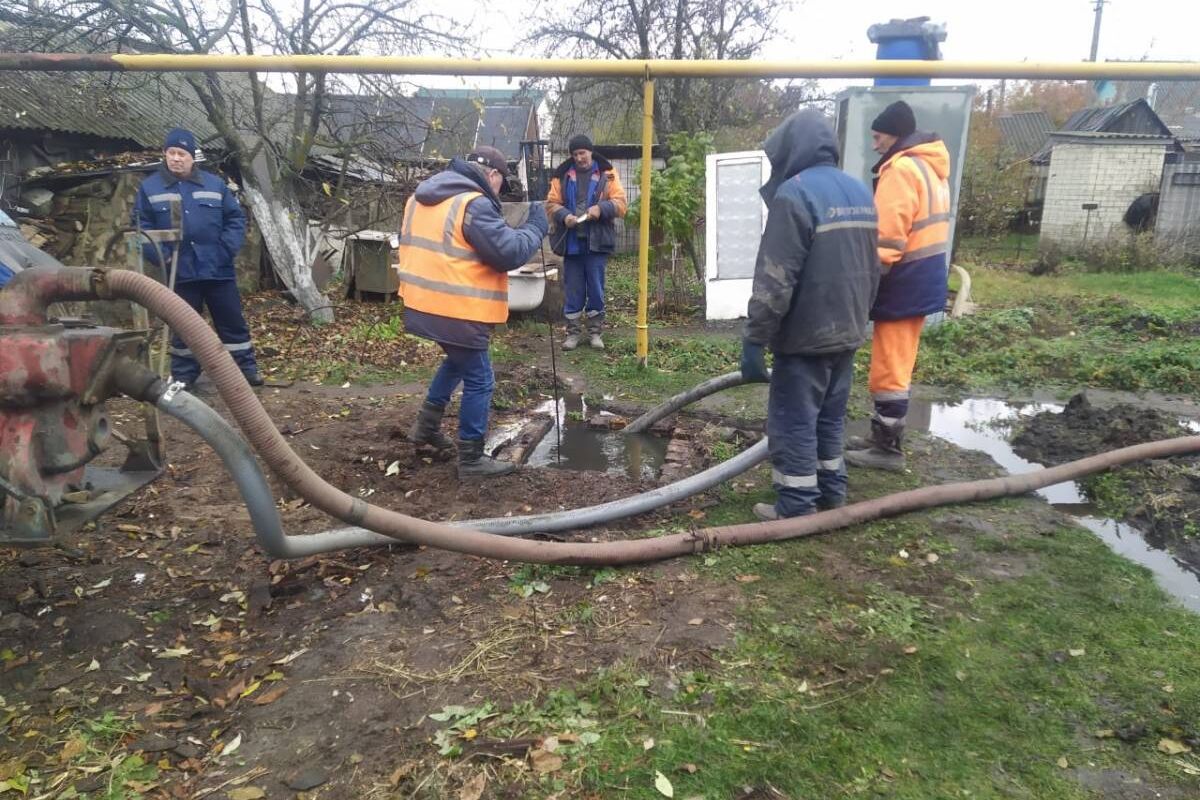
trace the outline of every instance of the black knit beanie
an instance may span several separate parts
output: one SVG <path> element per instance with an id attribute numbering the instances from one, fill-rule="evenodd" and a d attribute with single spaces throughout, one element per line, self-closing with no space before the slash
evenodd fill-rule
<path id="1" fill-rule="evenodd" d="M 913 110 L 905 101 L 896 101 L 885 108 L 883 112 L 875 118 L 871 125 L 871 130 L 902 138 L 909 136 L 916 131 L 916 122 Z"/>
<path id="2" fill-rule="evenodd" d="M 583 149 L 590 151 L 594 151 L 594 147 L 590 138 L 584 134 L 578 134 L 571 137 L 568 144 L 568 153 L 573 153 L 578 150 Z"/>

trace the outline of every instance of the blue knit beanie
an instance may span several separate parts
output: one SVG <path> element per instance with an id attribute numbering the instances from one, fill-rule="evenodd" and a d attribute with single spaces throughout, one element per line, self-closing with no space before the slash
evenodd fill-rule
<path id="1" fill-rule="evenodd" d="M 195 135 L 190 131 L 183 128 L 174 128 L 166 135 L 163 147 L 164 151 L 169 148 L 175 147 L 188 151 L 194 158 L 197 149 Z"/>

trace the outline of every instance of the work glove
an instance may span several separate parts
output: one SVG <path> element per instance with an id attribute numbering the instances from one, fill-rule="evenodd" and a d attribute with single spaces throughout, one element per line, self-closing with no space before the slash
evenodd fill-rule
<path id="1" fill-rule="evenodd" d="M 543 204 L 539 202 L 531 202 L 529 206 L 529 210 L 526 224 L 538 231 L 543 237 L 548 229 L 548 225 L 547 216 Z"/>
<path id="2" fill-rule="evenodd" d="M 744 380 L 749 383 L 762 382 L 770 382 L 765 361 L 765 351 L 763 345 L 744 340 L 742 349 L 741 366 L 741 373 Z"/>

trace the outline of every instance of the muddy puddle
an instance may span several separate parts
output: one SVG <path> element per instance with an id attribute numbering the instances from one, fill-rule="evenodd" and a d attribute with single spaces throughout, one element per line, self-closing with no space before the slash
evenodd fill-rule
<path id="1" fill-rule="evenodd" d="M 913 399 L 908 418 L 911 428 L 924 431 L 963 448 L 984 452 L 1012 475 L 1040 469 L 1043 465 L 1026 460 L 1016 453 L 1009 441 L 1014 425 L 1022 418 L 1048 411 L 1058 413 L 1065 407 L 1061 404 L 1038 402 L 1017 403 L 994 398 L 971 398 L 955 403 L 942 403 Z M 1037 491 L 1045 500 L 1094 533 L 1115 552 L 1151 570 L 1160 586 L 1187 608 L 1200 613 L 1200 564 L 1190 564 L 1149 542 L 1143 532 L 1129 524 L 1099 515 L 1076 483 L 1062 483 Z M 1181 420 L 1191 431 L 1200 432 L 1200 421 Z"/>
<path id="2" fill-rule="evenodd" d="M 664 438 L 648 434 L 624 434 L 617 430 L 593 426 L 590 421 L 611 416 L 608 412 L 590 410 L 580 394 L 568 394 L 559 399 L 559 413 L 555 415 L 553 399 L 544 403 L 532 413 L 555 417 L 555 424 L 533 450 L 528 461 L 529 466 L 579 471 L 594 471 L 625 476 L 632 480 L 655 480 L 659 474 L 665 457 L 668 441 Z"/>

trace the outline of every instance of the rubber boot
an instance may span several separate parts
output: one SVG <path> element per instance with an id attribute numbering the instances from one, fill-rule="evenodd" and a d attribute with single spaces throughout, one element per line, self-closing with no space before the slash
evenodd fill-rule
<path id="1" fill-rule="evenodd" d="M 906 463 L 902 448 L 902 442 L 905 425 L 901 422 L 890 426 L 877 419 L 871 419 L 871 447 L 859 450 L 852 450 L 845 453 L 845 460 L 847 464 L 857 467 L 870 468 L 896 472 L 904 470 Z"/>
<path id="2" fill-rule="evenodd" d="M 753 513 L 759 520 L 766 521 L 774 521 L 780 518 L 774 505 L 767 503 L 756 503 L 753 507 Z"/>
<path id="3" fill-rule="evenodd" d="M 408 433 L 408 440 L 415 446 L 430 446 L 439 451 L 448 451 L 453 449 L 454 445 L 453 441 L 439 430 L 445 409 L 425 400 L 414 422 Z"/>
<path id="4" fill-rule="evenodd" d="M 579 318 L 572 319 L 567 317 L 566 324 L 567 337 L 562 341 L 562 350 L 567 351 L 576 349 L 579 345 L 582 331 Z"/>
<path id="5" fill-rule="evenodd" d="M 482 439 L 476 440 L 460 440 L 458 442 L 458 475 L 460 480 L 477 479 L 483 479 L 510 474 L 518 468 L 515 464 L 497 460 L 483 453 L 484 443 Z"/>
<path id="6" fill-rule="evenodd" d="M 602 313 L 589 318 L 587 324 L 589 336 L 589 344 L 591 348 L 602 350 L 605 348 L 601 335 L 603 330 L 604 316 Z"/>

